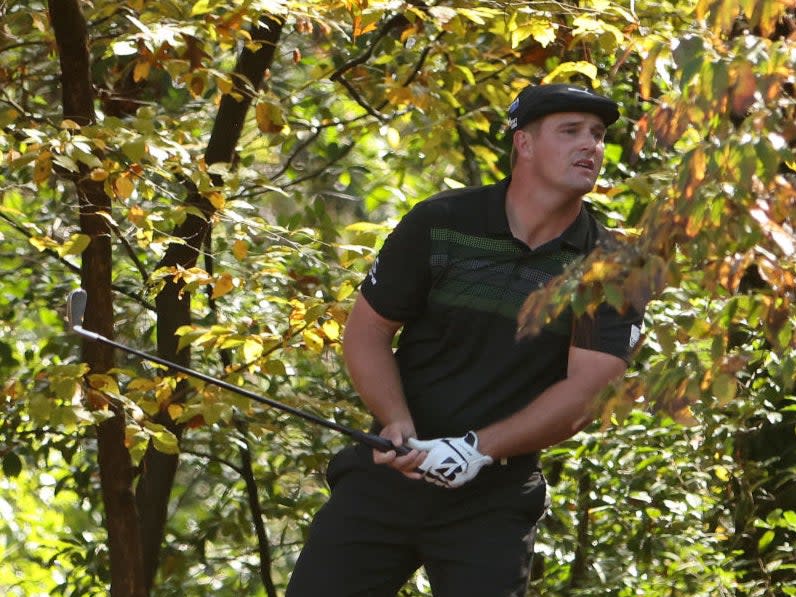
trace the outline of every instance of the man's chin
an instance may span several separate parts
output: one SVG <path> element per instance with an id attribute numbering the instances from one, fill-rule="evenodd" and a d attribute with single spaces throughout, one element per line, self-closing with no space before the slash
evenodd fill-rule
<path id="1" fill-rule="evenodd" d="M 573 183 L 572 188 L 573 192 L 581 196 L 591 192 L 594 188 L 596 181 L 587 181 L 583 180 L 585 181 Z"/>

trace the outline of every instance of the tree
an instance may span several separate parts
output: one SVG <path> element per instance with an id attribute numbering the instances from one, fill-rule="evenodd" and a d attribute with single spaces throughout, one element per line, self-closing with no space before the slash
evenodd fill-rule
<path id="1" fill-rule="evenodd" d="M 534 587 L 546 595 L 656 595 L 777 594 L 792 576 L 795 504 L 792 496 L 794 345 L 793 134 L 793 5 L 779 1 L 586 2 L 579 5 L 513 2 L 277 2 L 113 3 L 100 0 L 3 5 L 1 81 L 0 259 L 9 275 L 0 280 L 0 371 L 5 379 L 0 447 L 5 475 L 0 507 L 24 513 L 53 499 L 59 518 L 31 525 L 23 515 L 0 534 L 17 555 L 0 563 L 0 583 L 13 594 L 46 593 L 182 594 L 204 592 L 276 595 L 284 585 L 309 519 L 325 495 L 322 467 L 342 439 L 205 385 L 87 342 L 80 355 L 62 320 L 66 292 L 80 283 L 90 291 L 86 326 L 290 404 L 362 429 L 369 425 L 340 364 L 338 342 L 352 294 L 394 218 L 441 187 L 496 181 L 508 170 L 503 118 L 512 96 L 529 80 L 577 81 L 620 100 L 623 117 L 608 135 L 606 171 L 590 203 L 607 223 L 626 229 L 628 241 L 585 262 L 546 290 L 581 312 L 602 296 L 619 307 L 651 298 L 644 343 L 626 380 L 605 396 L 603 422 L 545 456 L 556 504 L 543 529 Z M 529 301 L 525 331 L 547 315 Z M 37 544 L 24 539 L 30 527 L 47 540 Z M 423 593 L 420 575 L 405 593 Z"/>

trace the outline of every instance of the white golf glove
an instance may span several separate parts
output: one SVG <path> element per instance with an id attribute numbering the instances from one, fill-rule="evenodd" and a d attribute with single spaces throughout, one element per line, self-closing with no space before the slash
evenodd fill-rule
<path id="1" fill-rule="evenodd" d="M 478 447 L 478 439 L 475 432 L 470 431 L 462 437 L 441 438 L 430 440 L 418 440 L 410 437 L 406 443 L 411 448 L 427 452 L 427 456 L 418 468 L 426 481 L 447 488 L 457 488 L 471 480 L 476 476 L 482 467 L 493 462 L 492 458 L 479 452 Z"/>

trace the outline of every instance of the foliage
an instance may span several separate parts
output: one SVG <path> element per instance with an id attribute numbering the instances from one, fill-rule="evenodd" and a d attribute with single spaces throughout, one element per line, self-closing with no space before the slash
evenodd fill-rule
<path id="1" fill-rule="evenodd" d="M 181 349 L 192 349 L 192 366 L 280 401 L 360 429 L 368 426 L 339 359 L 340 339 L 353 294 L 390 226 L 415 202 L 443 188 L 496 181 L 508 172 L 505 108 L 528 81 L 577 81 L 619 100 L 623 116 L 609 133 L 605 171 L 590 203 L 604 220 L 628 233 L 611 252 L 600 252 L 527 305 L 526 331 L 545 318 L 543 297 L 557 294 L 556 306 L 588 310 L 600 296 L 622 308 L 649 299 L 644 342 L 624 383 L 606 395 L 603 421 L 545 456 L 555 502 L 540 537 L 534 590 L 545 595 L 775 595 L 792 593 L 796 515 L 794 247 L 794 8 L 791 2 L 718 0 L 538 2 L 235 1 L 80 3 L 88 23 L 97 122 L 81 125 L 62 112 L 58 55 L 45 1 L 0 3 L 0 152 L 0 268 L 0 331 L 1 420 L 0 585 L 9 594 L 104 594 L 109 582 L 94 426 L 109 416 L 108 397 L 119 400 L 127 416 L 127 448 L 138 465 L 148 444 L 179 455 L 155 594 L 264 594 L 263 545 L 253 531 L 246 479 L 256 479 L 273 583 L 283 589 L 309 520 L 327 494 L 322 475 L 328 456 L 345 441 L 335 434 L 191 380 L 186 389 L 164 370 L 122 354 L 107 374 L 88 373 L 62 318 L 65 295 L 79 284 L 80 257 L 90 239 L 80 232 L 74 174 L 84 171 L 113 201 L 105 218 L 113 235 L 116 337 L 146 351 L 156 343 L 156 296 L 168 281 L 180 279 L 191 300 L 192 321 L 178 330 Z M 234 64 L 263 14 L 283 22 L 276 54 L 260 89 L 233 76 Z M 168 247 L 187 242 L 174 231 L 191 215 L 205 216 L 188 199 L 194 190 L 212 206 L 212 241 L 195 267 L 162 266 Z M 209 163 L 205 152 L 223 96 L 253 99 L 233 159 Z M 180 436 L 153 418 L 163 414 L 186 429 Z M 419 575 L 404 593 L 423 594 L 426 581 Z"/>

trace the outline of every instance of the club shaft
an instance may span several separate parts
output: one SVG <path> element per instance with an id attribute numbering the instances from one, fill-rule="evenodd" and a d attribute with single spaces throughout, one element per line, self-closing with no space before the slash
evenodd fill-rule
<path id="1" fill-rule="evenodd" d="M 159 357 L 122 344 L 99 334 L 83 329 L 81 325 L 72 325 L 72 330 L 79 335 L 90 340 L 113 347 L 120 350 L 137 356 L 145 360 L 156 363 L 240 395 L 255 401 L 283 411 L 346 435 L 374 449 L 384 452 L 395 450 L 400 454 L 405 454 L 410 451 L 404 446 L 396 447 L 388 439 L 345 426 L 332 421 L 268 398 L 222 380 Z"/>

